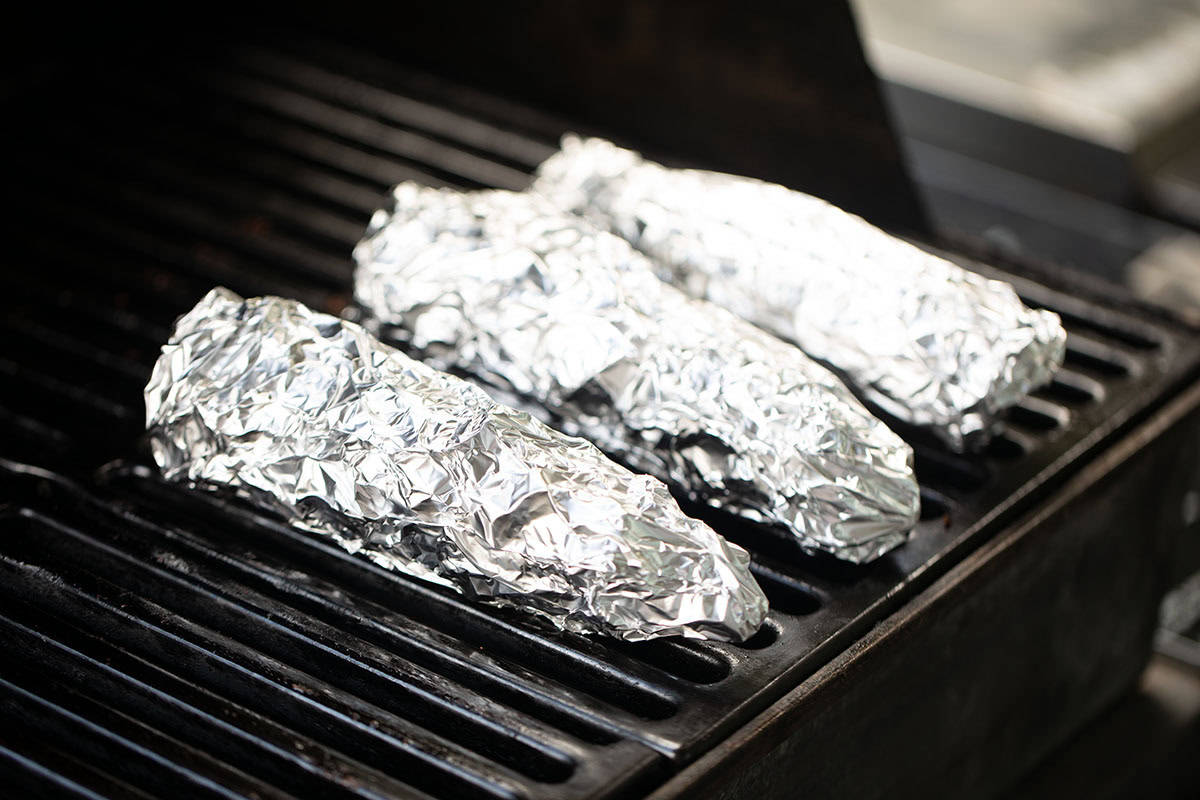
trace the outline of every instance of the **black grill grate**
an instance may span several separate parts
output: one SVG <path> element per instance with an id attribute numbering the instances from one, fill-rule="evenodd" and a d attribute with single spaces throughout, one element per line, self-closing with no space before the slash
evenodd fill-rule
<path id="1" fill-rule="evenodd" d="M 866 569 L 800 556 L 768 533 L 704 511 L 719 530 L 749 547 L 774 610 L 761 633 L 744 646 L 668 641 L 628 645 L 540 631 L 521 618 L 468 604 L 452 594 L 397 576 L 219 497 L 190 493 L 156 479 L 137 444 L 142 426 L 141 386 L 173 320 L 217 282 L 244 294 L 282 293 L 335 313 L 347 302 L 351 247 L 390 183 L 409 178 L 458 186 L 521 187 L 565 126 L 554 119 L 412 73 L 370 56 L 305 42 L 237 50 L 220 62 L 77 76 L 17 101 L 25 126 L 2 158 L 24 206 L 9 254 L 8 307 L 0 329 L 0 452 L 5 458 L 0 526 L 0 623 L 8 646 L 0 655 L 0 703 L 9 722 L 0 735 L 0 767 L 16 787 L 54 786 L 73 795 L 156 796 L 187 787 L 193 795 L 250 796 L 618 797 L 638 794 L 701 753 L 833 656 L 1050 488 L 1193 372 L 1200 352 L 1195 340 L 1168 326 L 1013 278 L 1027 302 L 1060 311 L 1070 331 L 1068 365 L 1054 383 L 1012 411 L 1006 431 L 982 458 L 955 456 L 916 438 L 924 521 L 911 544 Z"/>

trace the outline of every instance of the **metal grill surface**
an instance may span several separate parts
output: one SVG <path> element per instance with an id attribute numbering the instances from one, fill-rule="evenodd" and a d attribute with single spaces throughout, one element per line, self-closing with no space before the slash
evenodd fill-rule
<path id="1" fill-rule="evenodd" d="M 173 320 L 216 283 L 246 295 L 280 293 L 336 314 L 348 300 L 351 248 L 390 184 L 409 179 L 450 186 L 520 188 L 568 125 L 552 117 L 402 69 L 389 61 L 313 41 L 295 40 L 287 46 L 246 46 L 215 60 L 69 76 L 10 98 L 11 118 L 23 120 L 1 158 L 19 208 L 6 239 L 6 312 L 0 322 L 0 627 L 7 645 L 0 654 L 0 768 L 9 787 L 54 788 L 72 796 L 159 796 L 186 788 L 196 796 L 622 797 L 640 794 L 692 760 L 846 647 L 1005 524 L 1011 522 L 1194 373 L 1200 351 L 1194 338 L 1168 324 L 1006 274 L 1028 303 L 1058 311 L 1069 331 L 1067 365 L 1053 383 L 1011 411 L 1005 431 L 981 457 L 956 456 L 915 437 L 923 519 L 911 543 L 867 568 L 801 556 L 774 534 L 697 508 L 719 531 L 749 548 L 773 609 L 761 633 L 743 646 L 670 640 L 631 645 L 554 633 L 383 570 L 235 503 L 187 493 L 154 477 L 141 444 L 141 387 Z"/>

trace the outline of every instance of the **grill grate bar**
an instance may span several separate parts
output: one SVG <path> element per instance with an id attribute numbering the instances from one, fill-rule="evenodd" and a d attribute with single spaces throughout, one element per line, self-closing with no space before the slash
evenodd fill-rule
<path id="1" fill-rule="evenodd" d="M 138 219 L 155 228 L 171 227 L 182 233 L 185 241 L 205 242 L 210 251 L 214 242 L 220 245 L 219 257 L 239 260 L 244 259 L 295 279 L 299 278 L 332 290 L 345 289 L 350 279 L 350 262 L 347 253 L 336 254 L 332 248 L 317 250 L 281 233 L 257 230 L 230 216 L 227 211 L 203 206 L 196 198 L 177 193 L 165 194 L 146 187 L 123 186 L 108 196 L 106 214 L 116 210 L 125 219 Z M 104 186 L 103 176 L 94 171 L 82 169 L 72 174 L 71 187 L 77 190 L 89 178 L 98 186 Z M 92 227 L 101 216 L 90 213 L 85 217 L 77 217 L 77 211 L 72 215 L 71 224 Z"/>
<path id="2" fill-rule="evenodd" d="M 93 763 L 104 764 L 125 779 L 137 783 L 149 783 L 151 789 L 160 792 L 187 788 L 191 796 L 222 798 L 237 800 L 245 796 L 234 789 L 226 787 L 145 747 L 118 735 L 4 678 L 0 678 L 0 712 L 12 723 L 19 724 L 27 735 L 46 741 L 71 741 L 76 754 Z"/>
<path id="3" fill-rule="evenodd" d="M 1086 404 L 1103 402 L 1106 394 L 1104 384 L 1086 375 L 1064 367 L 1057 373 L 1049 386 L 1036 390 L 1033 395 L 1068 404 Z"/>
<path id="4" fill-rule="evenodd" d="M 374 648 L 339 638 L 328 626 L 270 602 L 246 588 L 236 602 L 223 595 L 220 590 L 239 591 L 235 582 L 220 583 L 200 565 L 183 559 L 179 553 L 144 547 L 130 554 L 132 526 L 116 536 L 122 545 L 120 549 L 60 524 L 40 542 L 38 558 L 50 557 L 61 574 L 81 575 L 86 572 L 126 593 L 136 588 L 139 597 L 210 630 L 221 630 L 244 646 L 286 665 L 302 664 L 309 675 L 436 733 L 530 776 L 564 778 L 570 774 L 570 759 L 562 750 L 570 746 L 511 712 L 504 716 L 484 700 L 451 702 L 443 695 L 447 689 L 438 687 L 421 674 Z M 157 562 L 171 564 L 170 570 L 151 565 Z M 490 718 L 506 716 L 503 722 Z M 247 660 L 262 660 L 256 655 Z"/>
<path id="5" fill-rule="evenodd" d="M 32 663 L 59 663 L 55 678 L 119 706 L 120 712 L 208 751 L 229 763 L 295 793 L 311 792 L 319 786 L 323 796 L 350 797 L 388 797 L 403 789 L 403 785 L 247 710 L 197 690 L 146 661 L 134 665 L 171 689 L 167 692 L 130 674 L 127 663 L 134 660 L 100 641 L 91 645 L 102 653 L 108 664 L 66 645 L 62 628 L 55 630 L 56 639 L 12 620 L 1 620 L 13 644 L 21 644 L 20 655 Z M 206 711 L 184 700 L 186 695 L 200 695 L 215 711 Z M 55 628 L 38 619 L 42 627 Z M 115 661 L 127 671 L 111 666 Z M 352 781 L 341 776 L 355 775 Z"/>
<path id="6" fill-rule="evenodd" d="M 106 296 L 111 301 L 108 309 L 95 308 L 96 313 L 114 312 L 133 315 L 127 309 L 138 308 L 136 315 L 144 325 L 152 325 L 165 336 L 174 318 L 212 286 L 212 276 L 202 282 L 182 267 L 171 268 L 168 262 L 147 262 L 145 254 L 133 248 L 116 253 L 117 246 L 97 237 L 85 248 L 72 237 L 51 237 L 40 235 L 45 231 L 31 220 L 28 228 L 34 235 L 22 254 L 22 258 L 27 259 L 63 278 L 66 286 L 49 291 L 83 305 L 79 299 Z M 30 282 L 34 281 L 35 275 L 29 275 Z"/>
<path id="7" fill-rule="evenodd" d="M 0 771 L 5 777 L 6 790 L 14 792 L 14 796 L 30 797 L 44 796 L 49 790 L 54 793 L 50 796 L 86 800 L 115 800 L 119 798 L 148 797 L 103 776 L 90 773 L 100 781 L 99 794 L 68 776 L 78 777 L 80 772 L 90 772 L 76 762 L 70 762 L 46 752 L 39 753 L 39 760 L 32 759 L 0 744 Z"/>
<path id="8" fill-rule="evenodd" d="M 301 236 L 322 249 L 344 256 L 349 246 L 360 238 L 366 223 L 366 219 L 351 218 L 310 203 L 294 191 L 283 191 L 239 178 L 226 171 L 217 178 L 209 170 L 204 173 L 183 168 L 169 160 L 128 149 L 106 147 L 101 148 L 109 159 L 108 166 L 126 176 L 143 175 L 154 181 L 156 191 L 174 191 L 204 202 L 210 207 L 226 207 L 248 215 L 246 228 L 260 220 L 269 220 L 288 232 Z"/>
<path id="9" fill-rule="evenodd" d="M 1029 396 L 1016 405 L 1007 410 L 1005 415 L 1009 422 L 1028 430 L 1039 431 L 1052 431 L 1064 427 L 1069 423 L 1070 415 L 1068 411 L 1059 405 L 1039 397 Z"/>
<path id="10" fill-rule="evenodd" d="M 97 210 L 81 216 L 75 208 L 59 206 L 54 200 L 47 200 L 48 211 L 60 212 L 64 222 L 57 232 L 60 237 L 67 233 L 74 237 L 93 237 L 126 253 L 128 258 L 140 260 L 149 259 L 189 276 L 203 276 L 206 280 L 189 299 L 188 306 L 217 284 L 243 288 L 247 294 L 276 294 L 295 297 L 316 308 L 328 308 L 331 291 L 308 282 L 299 283 L 286 271 L 266 262 L 240 256 L 234 252 L 215 247 L 208 241 L 196 239 L 193 231 L 174 231 L 160 227 L 151 232 L 154 225 L 145 223 L 130 225 L 122 215 Z M 347 275 L 349 268 L 347 259 L 345 270 Z M 179 244 L 192 241 L 191 245 Z"/>
<path id="11" fill-rule="evenodd" d="M 121 608 L 103 596 L 106 585 L 83 581 L 77 586 L 39 568 L 0 558 L 0 573 L 6 576 L 0 592 L 19 595 L 21 591 L 41 608 L 94 629 L 111 631 L 109 640 L 157 663 L 170 665 L 172 671 L 338 750 L 352 752 L 368 765 L 427 791 L 447 790 L 490 797 L 511 798 L 524 780 L 496 765 L 487 763 L 450 743 L 422 733 L 392 716 L 269 659 L 255 658 L 230 639 L 197 626 L 136 595 L 120 595 Z M 234 654 L 251 663 L 246 667 L 234 660 Z M 57 527 L 49 520 L 39 519 L 40 526 Z"/>
<path id="12" fill-rule="evenodd" d="M 124 312 L 110 304 L 103 304 L 96 302 L 100 297 L 114 302 L 120 295 L 119 291 L 104 286 L 104 280 L 97 281 L 98 286 L 88 293 L 86 302 L 74 286 L 71 291 L 56 292 L 48 289 L 44 284 L 32 281 L 21 275 L 14 275 L 9 278 L 8 290 L 9 296 L 18 300 L 20 308 L 29 316 L 42 316 L 48 311 L 56 317 L 61 315 L 63 320 L 90 331 L 99 325 L 112 337 L 122 337 L 116 348 L 133 362 L 140 365 L 147 363 L 146 352 L 155 352 L 169 334 L 169 327 Z M 135 351 L 137 356 L 127 356 Z"/>
<path id="13" fill-rule="evenodd" d="M 1065 360 L 1066 364 L 1077 369 L 1086 375 L 1105 376 L 1112 378 L 1137 378 L 1141 373 L 1142 363 L 1127 353 L 1101 340 L 1069 330 Z"/>
<path id="14" fill-rule="evenodd" d="M 149 373 L 143 364 L 124 356 L 120 345 L 105 347 L 103 342 L 70 334 L 61 327 L 50 327 L 29 314 L 18 313 L 0 320 L 0 337 L 22 337 L 24 346 L 18 356 L 34 365 L 60 363 L 70 360 L 80 360 L 86 367 L 80 373 L 89 373 L 94 377 L 89 383 L 93 389 L 105 395 L 115 402 L 126 396 L 109 383 L 114 377 L 120 382 L 144 384 Z M 107 333 L 120 335 L 120 330 L 114 331 L 110 328 Z M 85 376 L 80 374 L 75 376 L 77 380 Z"/>
<path id="15" fill-rule="evenodd" d="M 207 72 L 201 79 L 206 87 L 248 104 L 263 108 L 288 119 L 328 132 L 357 145 L 419 164 L 432 166 L 441 174 L 465 178 L 474 185 L 516 189 L 524 188 L 529 180 L 526 173 L 447 145 L 422 135 L 386 124 L 270 83 L 234 73 Z"/>
<path id="16" fill-rule="evenodd" d="M 227 571 L 236 583 L 267 595 L 316 618 L 344 634 L 350 634 L 466 686 L 500 698 L 519 709 L 585 741 L 603 745 L 619 738 L 603 716 L 582 714 L 578 697 L 556 697 L 551 686 L 542 684 L 528 674 L 519 682 L 512 681 L 515 664 L 503 669 L 481 663 L 478 651 L 455 652 L 455 640 L 437 636 L 429 629 L 414 630 L 413 624 L 394 612 L 309 574 L 300 579 L 291 565 L 264 561 L 261 554 L 207 529 L 202 538 L 174 529 L 154 528 L 154 535 L 186 547 L 188 552 Z M 205 543 L 214 539 L 223 541 L 219 550 Z M 632 717 L 625 733 L 637 724 Z"/>
<path id="17" fill-rule="evenodd" d="M 24 408 L 44 406 L 47 411 L 52 411 L 64 419 L 71 419 L 71 415 L 82 413 L 92 422 L 99 418 L 107 422 L 117 421 L 121 422 L 140 421 L 129 406 L 100 397 L 75 384 L 41 372 L 0 355 L 0 379 L 14 388 L 4 400 L 16 410 Z"/>
<path id="18" fill-rule="evenodd" d="M 1021 301 L 1033 308 L 1048 308 L 1058 314 L 1066 326 L 1135 350 L 1154 351 L 1165 347 L 1167 339 L 1162 332 L 1149 325 L 1132 326 L 1126 320 L 1079 298 L 1057 295 L 1051 299 L 1042 291 L 1028 291 L 1029 287 L 1023 284 L 1020 288 Z"/>
<path id="19" fill-rule="evenodd" d="M 179 739 L 178 722 L 166 732 L 149 726 L 117 709 L 104 700 L 86 696 L 56 679 L 46 680 L 43 664 L 11 662 L 6 665 L 12 679 L 34 690 L 39 696 L 101 727 L 109 733 L 145 748 L 173 764 L 181 765 L 239 797 L 254 797 L 266 800 L 286 800 L 295 796 L 274 785 L 253 777 L 204 751 L 190 746 Z"/>
<path id="20" fill-rule="evenodd" d="M 115 470 L 108 480 L 119 496 L 136 497 L 139 507 L 147 507 L 166 520 L 175 521 L 171 509 L 194 524 L 198 514 L 208 513 L 249 540 L 251 552 L 280 553 L 299 570 L 352 592 L 356 598 L 376 604 L 391 614 L 402 612 L 404 616 L 454 639 L 466 640 L 466 652 L 482 647 L 494 658 L 499 657 L 519 664 L 529 662 L 538 671 L 569 686 L 585 686 L 600 699 L 643 717 L 673 714 L 679 701 L 675 682 L 668 676 L 647 677 L 635 661 L 606 652 L 606 646 L 596 640 L 573 637 L 575 648 L 505 621 L 459 596 L 404 578 L 350 554 L 340 548 L 277 523 L 268 522 L 253 512 L 236 508 L 210 495 L 189 496 L 187 491 L 153 477 L 140 467 L 131 471 Z"/>
<path id="21" fill-rule="evenodd" d="M 135 121 L 156 113 L 179 121 L 181 139 L 201 144 L 204 137 L 215 135 L 223 139 L 297 160 L 367 187 L 375 187 L 381 193 L 391 185 L 408 180 L 437 184 L 457 185 L 449 174 L 439 177 L 415 164 L 352 145 L 336 135 L 271 112 L 262 107 L 190 80 L 187 75 L 149 76 L 140 75 L 101 76 L 102 90 Z M 201 94 L 199 115 L 195 104 L 189 102 L 189 92 L 180 92 L 180 83 L 191 84 L 190 89 Z"/>
<path id="22" fill-rule="evenodd" d="M 392 58 L 324 38 L 300 33 L 274 42 L 266 49 L 260 43 L 253 46 L 285 55 L 301 63 L 316 64 L 405 96 L 426 101 L 516 133 L 536 145 L 543 145 L 547 154 L 554 151 L 561 132 L 579 129 L 568 120 L 495 94 L 476 90 L 415 69 Z M 532 148 L 526 160 L 539 161 L 543 158 Z"/>
<path id="23" fill-rule="evenodd" d="M 282 146 L 276 140 L 265 141 L 260 130 L 236 124 L 218 106 L 206 108 L 207 115 L 199 118 L 184 116 L 190 111 L 173 106 L 168 100 L 160 104 L 146 102 L 144 98 L 141 102 L 127 101 L 120 109 L 120 116 L 98 121 L 97 134 L 88 144 L 122 142 L 121 130 L 116 118 L 139 125 L 157 125 L 164 135 L 153 144 L 163 164 L 183 164 L 230 171 L 251 185 L 264 181 L 272 185 L 285 187 L 300 197 L 309 199 L 338 214 L 365 218 L 381 205 L 384 188 L 378 170 L 360 171 L 328 159 L 324 161 Z M 324 152 L 326 147 L 316 147 L 315 151 Z M 333 147 L 333 139 L 325 143 Z"/>
<path id="24" fill-rule="evenodd" d="M 556 148 L 469 116 L 385 90 L 266 48 L 248 47 L 234 54 L 235 63 L 289 87 L 402 126 L 434 134 L 470 147 L 486 156 L 503 158 L 528 172 L 554 153 Z"/>

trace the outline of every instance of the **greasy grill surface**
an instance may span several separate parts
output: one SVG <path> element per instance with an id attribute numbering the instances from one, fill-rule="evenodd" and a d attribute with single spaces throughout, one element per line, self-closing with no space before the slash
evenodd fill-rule
<path id="1" fill-rule="evenodd" d="M 243 294 L 280 293 L 337 313 L 349 297 L 350 249 L 388 186 L 405 178 L 456 186 L 521 188 L 564 127 L 558 121 L 412 73 L 373 57 L 307 42 L 283 47 L 245 47 L 211 63 L 66 74 L 10 101 L 19 130 L 2 156 L 12 192 L 23 204 L 7 242 L 7 309 L 0 326 L 0 544 L 0 628 L 7 645 L 0 654 L 0 770 L 7 785 L 33 790 L 51 785 L 74 796 L 154 796 L 186 789 L 195 796 L 617 797 L 638 794 L 702 752 L 830 658 L 1052 486 L 1193 371 L 1198 347 L 1178 330 L 1017 280 L 1026 302 L 1059 311 L 1070 332 L 1067 365 L 1054 383 L 1011 412 L 1007 431 L 982 458 L 958 457 L 916 440 L 924 518 L 910 545 L 867 568 L 796 556 L 784 539 L 709 513 L 717 529 L 749 547 L 774 610 L 761 633 L 744 646 L 668 641 L 631 645 L 554 633 L 386 571 L 221 497 L 190 493 L 156 479 L 141 448 L 142 386 L 173 320 L 217 282 Z"/>

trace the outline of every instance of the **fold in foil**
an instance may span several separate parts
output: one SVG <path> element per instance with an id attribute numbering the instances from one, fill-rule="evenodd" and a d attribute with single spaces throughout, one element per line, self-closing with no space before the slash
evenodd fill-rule
<path id="1" fill-rule="evenodd" d="M 542 164 L 532 190 L 624 238 L 657 262 L 660 277 L 696 297 L 704 298 L 789 341 L 840 372 L 864 399 L 906 424 L 929 427 L 951 447 L 960 451 L 991 436 L 998 413 L 1050 379 L 1063 360 L 1066 336 L 1055 313 L 1026 309 L 1009 285 L 981 277 L 900 240 L 819 199 L 780 186 L 748 178 L 703 171 L 665 168 L 603 140 L 566 136 L 559 152 Z"/>
<path id="2" fill-rule="evenodd" d="M 590 439 L 625 464 L 668 481 L 689 498 L 762 522 L 784 525 L 803 547 L 862 563 L 904 542 L 918 514 L 919 492 L 911 470 L 911 448 L 865 410 L 836 377 L 798 350 L 715 306 L 694 300 L 657 279 L 648 260 L 619 238 L 597 230 L 532 194 L 492 191 L 465 193 L 406 184 L 396 187 L 391 209 L 377 212 L 356 251 L 355 298 L 373 323 L 381 323 L 409 349 L 437 366 L 470 375 L 507 397 L 519 396 L 544 419 L 564 431 Z"/>
<path id="3" fill-rule="evenodd" d="M 226 487 L 384 566 L 457 589 L 467 595 L 535 611 L 562 628 L 635 640 L 671 635 L 742 641 L 754 633 L 764 619 L 767 601 L 748 570 L 748 554 L 682 513 L 662 483 L 614 464 L 590 444 L 554 431 L 524 414 L 496 404 L 476 387 L 412 360 L 380 342 L 355 325 L 281 298 L 244 299 L 218 288 L 178 321 L 144 392 L 153 455 L 167 478 L 205 487 Z"/>

